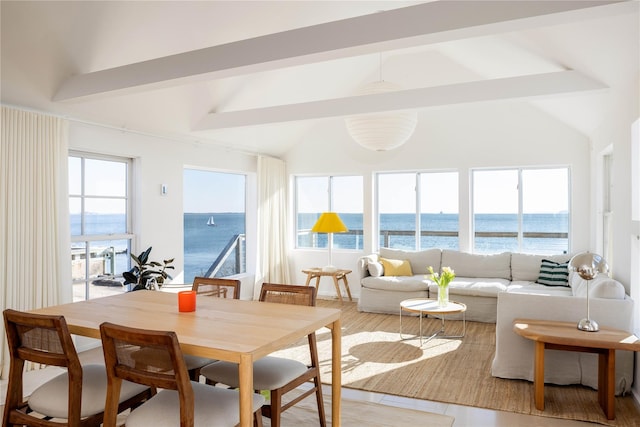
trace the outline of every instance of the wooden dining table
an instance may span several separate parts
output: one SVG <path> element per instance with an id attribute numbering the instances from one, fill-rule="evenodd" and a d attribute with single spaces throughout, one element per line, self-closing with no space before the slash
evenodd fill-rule
<path id="1" fill-rule="evenodd" d="M 108 322 L 146 329 L 176 331 L 183 353 L 237 363 L 239 363 L 240 426 L 247 427 L 252 426 L 253 362 L 275 351 L 293 344 L 310 333 L 326 327 L 331 331 L 332 349 L 332 426 L 340 426 L 341 380 L 341 311 L 336 309 L 208 297 L 198 297 L 195 312 L 178 312 L 178 294 L 159 291 L 138 291 L 32 310 L 33 313 L 63 315 L 72 334 L 100 339 L 99 325 Z"/>

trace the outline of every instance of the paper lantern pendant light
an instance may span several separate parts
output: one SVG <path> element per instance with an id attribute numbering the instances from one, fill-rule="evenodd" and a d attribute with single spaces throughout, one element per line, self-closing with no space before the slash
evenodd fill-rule
<path id="1" fill-rule="evenodd" d="M 384 151 L 396 148 L 404 144 L 410 138 L 414 131 L 417 123 L 417 112 L 413 111 L 388 112 L 367 114 L 349 117 L 345 119 L 348 132 L 357 143 L 366 148 L 377 151 Z M 359 90 L 356 95 L 366 95 L 397 91 L 402 89 L 399 85 L 381 80 L 366 85 Z"/>

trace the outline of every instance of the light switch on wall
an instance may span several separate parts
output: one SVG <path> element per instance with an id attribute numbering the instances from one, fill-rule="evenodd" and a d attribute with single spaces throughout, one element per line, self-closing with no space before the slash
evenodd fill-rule
<path id="1" fill-rule="evenodd" d="M 167 186 L 166 184 L 162 184 L 161 187 L 161 193 L 162 195 L 166 195 L 167 193 Z"/>

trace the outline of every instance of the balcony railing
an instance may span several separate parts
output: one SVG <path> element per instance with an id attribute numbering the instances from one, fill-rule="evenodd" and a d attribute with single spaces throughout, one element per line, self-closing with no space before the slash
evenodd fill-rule
<path id="1" fill-rule="evenodd" d="M 382 244 L 383 247 L 390 247 L 392 241 L 392 237 L 413 237 L 417 233 L 413 230 L 381 230 Z M 312 233 L 310 229 L 298 231 L 298 247 L 305 247 L 314 248 L 318 247 L 318 233 Z M 568 232 L 523 232 L 522 235 L 524 239 L 568 239 Z M 473 234 L 477 238 L 518 238 L 518 231 L 512 231 L 501 232 L 494 231 L 478 231 Z M 459 231 L 421 230 L 420 237 L 459 237 Z M 363 234 L 363 230 L 351 229 L 347 232 L 338 234 L 341 236 L 347 236 L 351 235 L 356 236 L 356 244 L 354 249 L 361 249 L 361 237 Z M 334 233 L 334 242 L 338 235 Z"/>
<path id="2" fill-rule="evenodd" d="M 242 273 L 244 270 L 245 255 L 244 257 L 245 247 L 245 234 L 235 234 L 230 240 L 225 247 L 211 265 L 205 274 L 205 277 L 222 277 Z M 227 259 L 231 261 L 231 263 L 226 263 Z"/>

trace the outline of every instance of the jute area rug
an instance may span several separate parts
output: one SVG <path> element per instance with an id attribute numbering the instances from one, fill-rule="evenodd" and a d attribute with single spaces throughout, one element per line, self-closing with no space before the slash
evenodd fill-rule
<path id="1" fill-rule="evenodd" d="M 532 383 L 527 381 L 493 378 L 490 373 L 495 346 L 495 324 L 467 322 L 466 336 L 461 339 L 434 339 L 420 347 L 418 339 L 408 337 L 418 333 L 418 317 L 403 317 L 403 341 L 399 335 L 399 316 L 358 312 L 355 303 L 319 300 L 317 305 L 342 309 L 342 386 L 362 390 L 434 401 L 542 416 L 586 421 L 614 426 L 640 426 L 640 415 L 631 396 L 616 397 L 616 420 L 608 421 L 597 402 L 597 391 L 583 386 L 545 386 L 545 411 L 535 409 Z M 323 382 L 331 383 L 331 345 L 330 332 L 324 329 L 317 332 Z M 305 341 L 281 351 L 276 354 L 304 359 L 308 357 L 308 348 Z M 440 320 L 424 318 L 423 327 L 427 332 L 440 328 Z M 448 334 L 457 335 L 462 332 L 461 322 L 453 321 L 447 323 Z"/>

